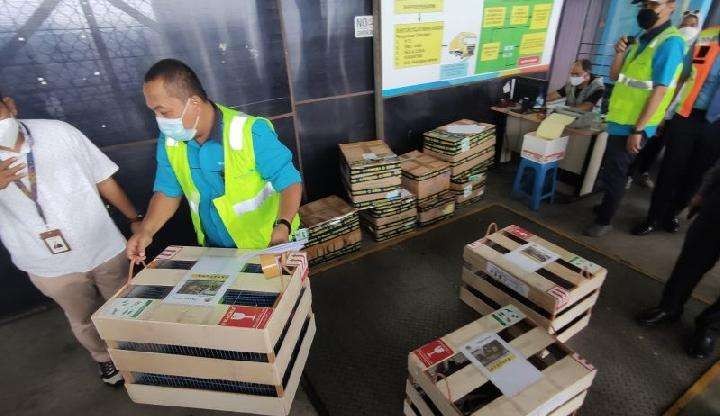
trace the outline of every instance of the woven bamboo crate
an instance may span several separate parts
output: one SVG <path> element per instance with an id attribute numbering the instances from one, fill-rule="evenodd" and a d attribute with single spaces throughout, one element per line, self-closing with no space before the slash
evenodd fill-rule
<path id="1" fill-rule="evenodd" d="M 598 299 L 599 292 L 607 274 L 606 269 L 561 248 L 513 224 L 464 247 L 464 257 L 463 284 L 483 294 L 485 299 L 473 295 L 477 300 L 487 305 L 483 307 L 480 302 L 472 302 L 471 306 L 482 312 L 497 304 L 512 303 L 550 332 L 559 334 L 573 325 L 575 330 L 589 321 L 592 307 Z M 567 340 L 569 334 L 575 332 L 571 330 L 562 337 Z M 464 293 L 465 301 L 473 293 Z"/>
<path id="2" fill-rule="evenodd" d="M 268 279 L 263 273 L 261 259 L 238 250 L 174 246 L 168 248 L 95 313 L 92 319 L 101 336 L 108 344 L 111 357 L 125 378 L 127 391 L 133 401 L 148 404 L 192 407 L 273 415 L 287 415 L 291 406 L 315 331 L 306 257 L 305 253 L 293 253 L 283 256 L 282 275 Z M 218 273 L 231 276 L 229 288 L 216 303 L 197 305 L 168 303 L 169 295 L 199 261 L 231 265 Z M 243 256 L 244 260 L 232 261 Z"/>
<path id="3" fill-rule="evenodd" d="M 407 384 L 406 394 L 420 415 L 467 416 L 516 416 L 569 415 L 578 409 L 597 372 L 592 366 L 522 314 L 520 310 L 510 305 L 421 347 L 409 354 L 409 373 L 411 382 Z M 497 385 L 487 375 L 513 363 L 524 363 L 535 368 L 539 373 L 538 378 L 510 396 L 505 396 Z M 488 370 L 482 370 L 462 352 L 478 338 L 497 337 L 508 345 L 484 353 Z M 513 379 L 521 376 L 513 373 Z"/>
<path id="4" fill-rule="evenodd" d="M 400 156 L 402 171 L 402 186 L 411 192 L 419 199 L 423 199 L 448 190 L 450 185 L 450 173 L 449 164 L 430 155 L 424 154 L 417 151 L 413 151 Z"/>

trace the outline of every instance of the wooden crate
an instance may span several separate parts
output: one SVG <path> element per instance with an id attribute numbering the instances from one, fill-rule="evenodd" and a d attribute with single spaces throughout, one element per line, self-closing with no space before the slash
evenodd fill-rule
<path id="1" fill-rule="evenodd" d="M 547 319 L 540 322 L 550 321 L 549 324 L 567 309 L 576 307 L 579 303 L 591 298 L 601 287 L 607 274 L 606 269 L 543 239 L 515 225 L 511 225 L 488 235 L 481 239 L 466 246 L 464 250 L 464 258 L 466 269 L 476 276 L 483 277 L 482 273 L 488 275 L 491 279 L 472 279 L 469 275 L 465 282 L 484 282 L 479 290 L 488 296 L 485 288 L 492 286 L 512 299 L 513 304 L 524 306 L 526 312 L 536 318 L 530 311 L 546 311 Z"/>
<path id="2" fill-rule="evenodd" d="M 417 398 L 425 402 L 425 406 L 417 406 L 420 416 L 429 409 L 431 415 L 456 416 L 491 416 L 566 415 L 572 413 L 581 403 L 597 372 L 592 366 L 522 314 L 519 309 L 509 305 L 497 311 L 421 347 L 409 354 L 409 372 L 411 380 L 416 383 L 429 400 L 423 400 L 418 389 L 414 395 L 411 388 L 406 392 L 413 403 L 423 404 Z M 516 351 L 518 356 L 508 355 L 515 362 L 525 360 L 541 373 L 540 378 L 516 393 L 513 397 L 505 396 L 484 374 L 478 367 L 466 358 L 462 351 L 465 345 L 478 337 L 484 337 L 490 334 L 495 334 Z M 492 364 L 506 362 L 507 354 L 496 359 Z"/>
<path id="3" fill-rule="evenodd" d="M 190 247 L 169 247 L 93 315 L 92 319 L 101 336 L 108 344 L 111 357 L 125 378 L 128 392 L 134 401 L 141 403 L 240 411 L 274 415 L 286 415 L 298 384 L 294 380 L 302 371 L 315 331 L 306 257 L 305 253 L 291 253 L 283 257 L 285 271 L 282 276 L 268 279 L 263 274 L 258 256 L 238 250 Z M 236 277 L 220 301 L 200 306 L 168 303 L 163 300 L 198 261 L 213 261 L 221 265 L 240 257 L 221 273 Z M 127 303 L 137 306 L 123 310 Z"/>

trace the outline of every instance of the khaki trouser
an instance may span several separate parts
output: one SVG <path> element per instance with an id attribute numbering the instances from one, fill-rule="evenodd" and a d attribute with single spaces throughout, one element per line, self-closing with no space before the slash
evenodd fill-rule
<path id="1" fill-rule="evenodd" d="M 41 277 L 29 273 L 30 281 L 45 295 L 51 298 L 61 306 L 70 324 L 72 331 L 77 339 L 90 353 L 93 359 L 98 362 L 111 361 L 106 345 L 101 339 L 91 320 L 91 316 L 105 301 L 116 293 L 126 282 L 129 263 L 123 251 L 113 258 L 88 272 L 74 273 L 56 277 Z"/>

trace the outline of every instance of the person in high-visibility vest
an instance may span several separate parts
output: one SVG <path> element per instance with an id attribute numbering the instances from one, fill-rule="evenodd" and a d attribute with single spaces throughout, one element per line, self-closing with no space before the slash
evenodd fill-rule
<path id="1" fill-rule="evenodd" d="M 138 231 L 128 240 L 127 255 L 132 261 L 145 260 L 145 248 L 151 243 L 154 236 L 179 208 L 183 194 L 189 203 L 191 219 L 200 246 L 258 249 L 286 242 L 299 225 L 298 211 L 302 193 L 301 176 L 293 164 L 291 152 L 281 143 L 269 120 L 248 115 L 210 100 L 193 70 L 179 60 L 165 59 L 154 64 L 146 74 L 143 89 L 147 106 L 154 112 L 160 131 L 157 147 L 157 168 L 153 195 L 146 215 Z"/>
<path id="2" fill-rule="evenodd" d="M 678 217 L 680 213 L 688 204 L 700 185 L 703 175 L 720 157 L 720 26 L 715 26 L 702 31 L 695 45 L 690 78 L 684 83 L 680 93 L 675 116 L 667 124 L 666 132 L 667 140 L 666 154 L 661 167 L 656 188 L 653 193 L 650 207 L 646 219 L 631 231 L 636 235 L 646 235 L 661 227 L 673 233 L 678 231 L 680 224 Z"/>
<path id="3" fill-rule="evenodd" d="M 675 89 L 682 70 L 682 63 L 686 48 L 684 39 L 678 29 L 671 25 L 670 18 L 676 7 L 674 0 L 644 0 L 637 16 L 638 24 L 644 31 L 633 43 L 624 35 L 615 46 L 615 56 L 610 69 L 610 76 L 615 82 L 609 102 L 609 111 L 606 117 L 609 135 L 602 165 L 600 180 L 605 192 L 602 202 L 595 210 L 596 216 L 594 223 L 584 230 L 585 236 L 600 237 L 611 230 L 611 221 L 618 209 L 625 192 L 628 168 L 648 137 L 654 136 L 658 126 L 662 121 L 673 98 Z"/>

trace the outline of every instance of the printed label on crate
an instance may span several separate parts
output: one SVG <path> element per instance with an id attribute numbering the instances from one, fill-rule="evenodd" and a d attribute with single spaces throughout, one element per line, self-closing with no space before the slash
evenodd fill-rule
<path id="1" fill-rule="evenodd" d="M 453 203 L 449 203 L 443 208 L 442 213 L 444 215 L 448 215 L 454 212 L 454 205 Z"/>
<path id="2" fill-rule="evenodd" d="M 508 227 L 507 230 L 509 233 L 526 240 L 535 235 L 530 232 L 519 226 L 515 225 Z"/>
<path id="3" fill-rule="evenodd" d="M 401 197 L 401 193 L 399 189 L 388 192 L 386 195 L 386 199 L 391 200 L 397 199 Z"/>
<path id="4" fill-rule="evenodd" d="M 264 329 L 272 314 L 273 310 L 272 308 L 260 307 L 236 306 L 230 306 L 219 322 L 219 325 L 226 326 L 230 326 L 246 328 Z"/>
<path id="5" fill-rule="evenodd" d="M 469 137 L 465 137 L 461 142 L 461 154 L 470 150 L 470 139 Z"/>
<path id="6" fill-rule="evenodd" d="M 514 277 L 509 273 L 503 270 L 491 262 L 486 263 L 485 271 L 490 277 L 498 281 L 510 289 L 516 292 L 526 298 L 529 296 L 529 289 L 528 285 Z"/>
<path id="7" fill-rule="evenodd" d="M 495 312 L 490 315 L 504 327 L 513 326 L 527 317 L 516 307 L 512 305 L 508 305 L 499 309 Z"/>
<path id="8" fill-rule="evenodd" d="M 561 287 L 555 286 L 546 292 L 556 299 L 555 311 L 558 311 L 564 308 L 568 303 L 568 299 L 569 295 L 567 291 Z"/>
<path id="9" fill-rule="evenodd" d="M 294 241 L 299 242 L 305 244 L 309 241 L 310 235 L 310 233 L 308 228 L 301 228 L 296 231 L 296 232 L 294 236 Z"/>
<path id="10" fill-rule="evenodd" d="M 367 153 L 364 153 L 363 155 L 363 159 L 367 161 L 370 161 L 378 159 L 377 155 L 375 153 L 371 152 Z"/>
<path id="11" fill-rule="evenodd" d="M 428 367 L 453 355 L 454 351 L 443 341 L 440 338 L 425 345 L 414 351 L 416 355 L 423 363 L 427 367 Z"/>
<path id="12" fill-rule="evenodd" d="M 578 256 L 574 256 L 571 260 L 567 261 L 580 269 L 586 271 L 591 274 L 594 274 L 603 268 L 597 264 L 596 264 Z"/>
<path id="13" fill-rule="evenodd" d="M 508 254 L 503 255 L 506 259 L 525 271 L 530 272 L 534 272 L 548 264 L 557 260 L 560 256 L 543 246 L 533 242 L 522 245 Z"/>
<path id="14" fill-rule="evenodd" d="M 130 298 L 115 298 L 105 309 L 103 315 L 128 319 L 138 319 L 148 307 L 152 304 L 153 300 L 152 299 Z"/>
<path id="15" fill-rule="evenodd" d="M 234 279 L 231 279 L 230 275 L 213 273 L 196 273 L 191 271 L 178 283 L 163 301 L 167 303 L 200 306 L 205 306 L 217 304 L 229 287 Z"/>
<path id="16" fill-rule="evenodd" d="M 464 198 L 467 198 L 471 196 L 473 189 L 473 185 L 474 184 L 470 183 L 464 186 L 463 195 Z"/>
<path id="17" fill-rule="evenodd" d="M 462 351 L 466 358 L 472 362 L 505 396 L 512 397 L 542 378 L 542 374 L 531 363 L 509 344 L 504 341 L 495 333 L 486 333 L 478 336 L 463 346 Z"/>
<path id="18" fill-rule="evenodd" d="M 480 173 L 482 174 L 477 174 L 471 175 L 468 177 L 468 181 L 472 182 L 476 182 L 483 179 L 485 175 L 486 174 Z"/>
<path id="19" fill-rule="evenodd" d="M 181 246 L 168 246 L 165 250 L 155 257 L 156 260 L 166 260 L 170 259 L 183 249 L 182 248 Z"/>

